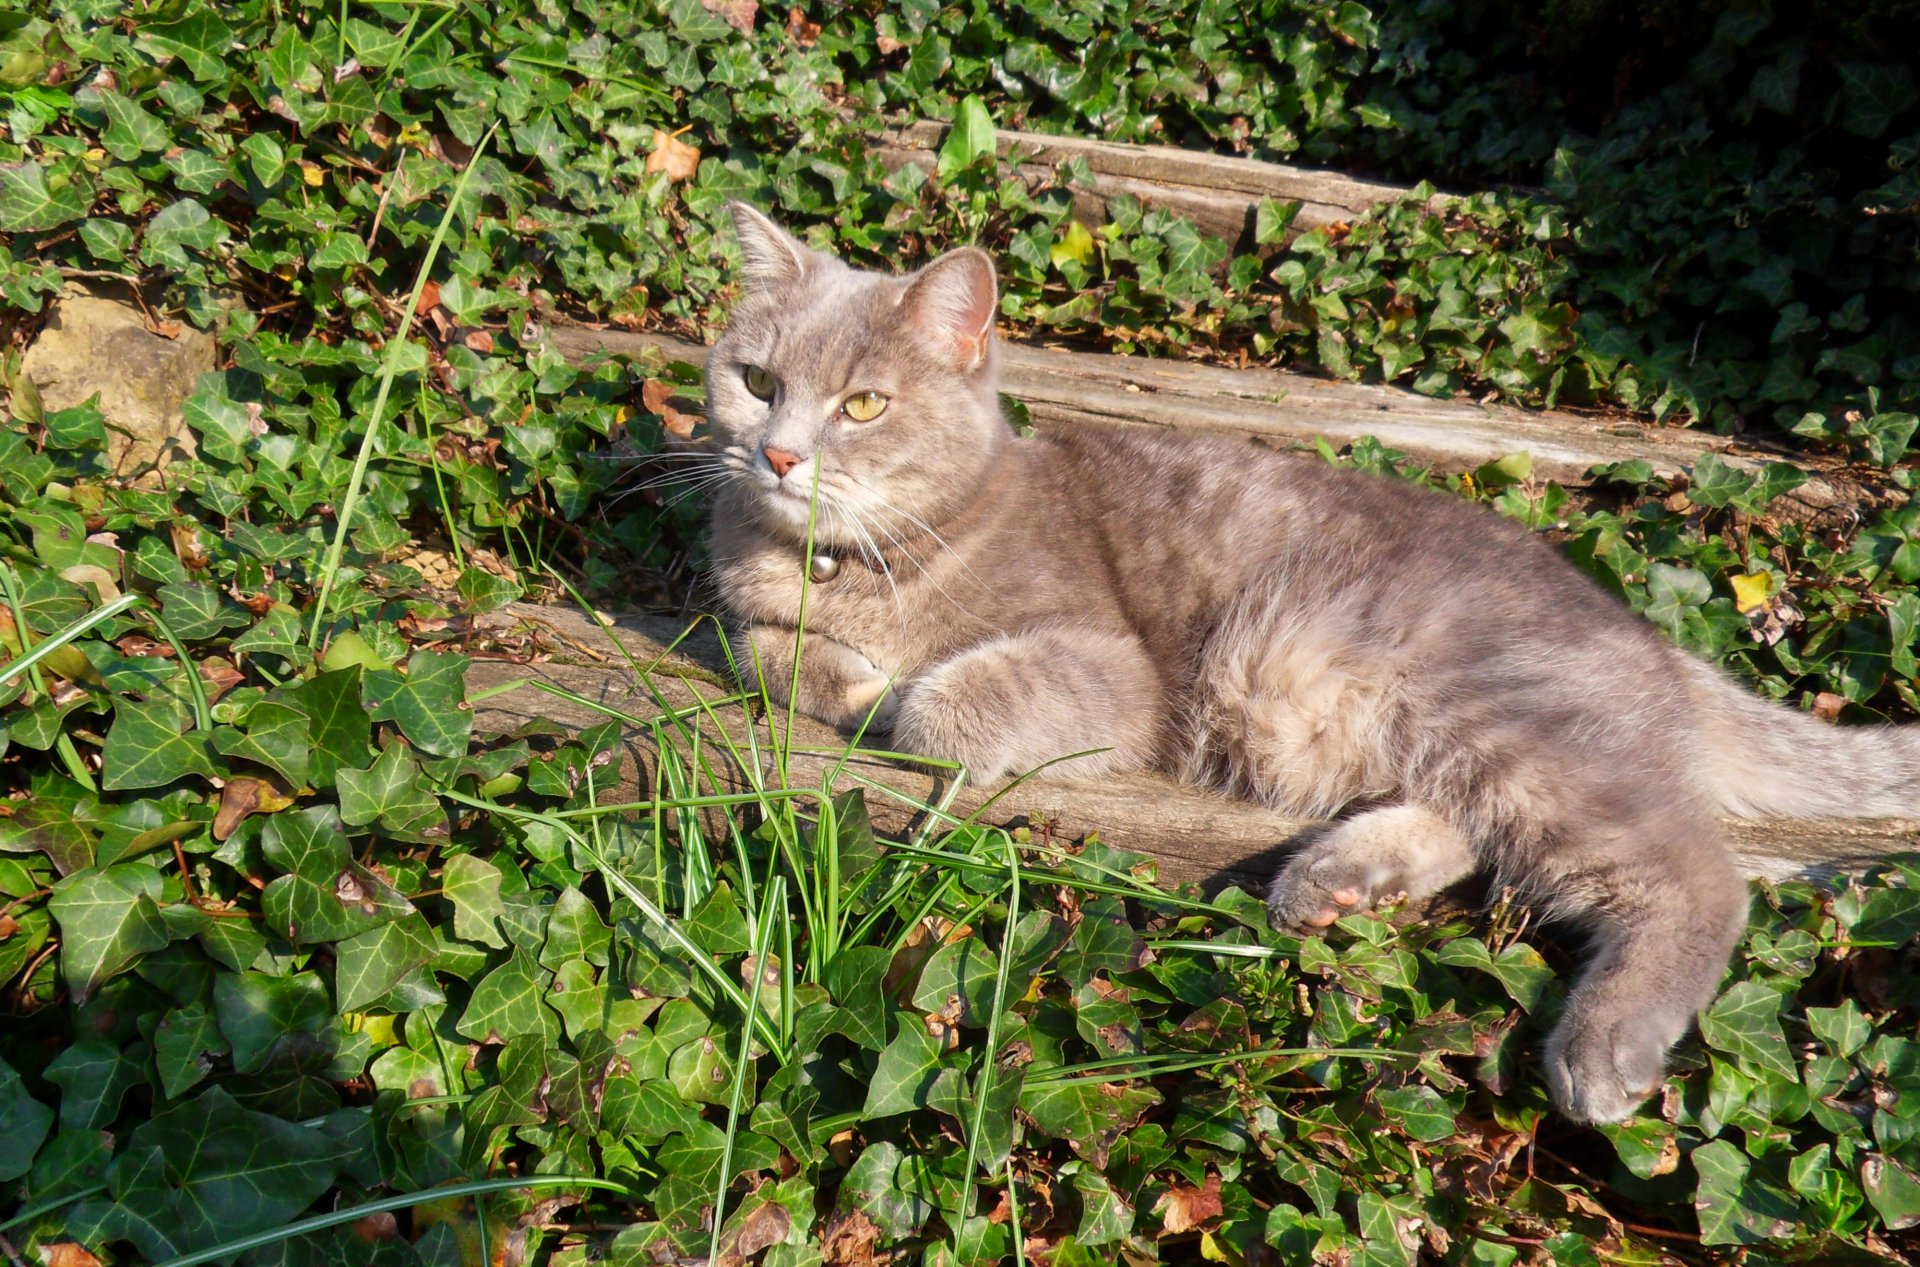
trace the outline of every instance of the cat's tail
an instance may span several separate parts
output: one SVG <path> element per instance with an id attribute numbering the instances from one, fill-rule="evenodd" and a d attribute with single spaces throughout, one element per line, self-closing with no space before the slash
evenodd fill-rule
<path id="1" fill-rule="evenodd" d="M 1713 667 L 1687 657 L 1690 690 L 1702 736 L 1700 775 L 1727 813 L 1748 818 L 1843 818 L 1920 817 L 1920 725 L 1839 726 L 1759 697 Z"/>

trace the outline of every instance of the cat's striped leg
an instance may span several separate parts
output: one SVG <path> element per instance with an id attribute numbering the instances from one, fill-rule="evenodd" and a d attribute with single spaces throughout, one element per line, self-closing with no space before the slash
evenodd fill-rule
<path id="1" fill-rule="evenodd" d="M 1441 816 L 1416 805 L 1397 805 L 1367 811 L 1331 826 L 1304 846 L 1283 868 L 1268 891 L 1269 916 L 1275 927 L 1302 930 L 1325 928 L 1342 916 L 1364 910 L 1391 897 L 1403 897 L 1416 901 L 1430 897 L 1477 870 L 1481 864 L 1470 841 Z"/>
<path id="2" fill-rule="evenodd" d="M 1129 634 L 1062 625 L 1037 628 L 995 638 L 931 666 L 904 686 L 894 727 L 894 742 L 901 751 L 960 762 L 974 779 L 985 782 L 1054 762 L 1049 772 L 1086 776 L 1146 767 L 1156 756 L 1164 713 L 1159 677 L 1140 642 Z"/>
<path id="3" fill-rule="evenodd" d="M 1732 951 L 1744 933 L 1750 897 L 1747 886 L 1721 846 L 1719 829 L 1710 819 L 1669 800 L 1667 810 L 1626 825 L 1601 824 L 1566 842 L 1546 862 L 1552 873 L 1528 884 L 1554 896 L 1552 913 L 1583 925 L 1592 938 L 1592 955 L 1568 997 L 1562 1017 L 1547 1040 L 1543 1064 L 1555 1103 L 1572 1118 L 1595 1122 L 1621 1121 L 1660 1085 L 1667 1052 L 1692 1026 L 1697 1012 L 1713 999 Z"/>

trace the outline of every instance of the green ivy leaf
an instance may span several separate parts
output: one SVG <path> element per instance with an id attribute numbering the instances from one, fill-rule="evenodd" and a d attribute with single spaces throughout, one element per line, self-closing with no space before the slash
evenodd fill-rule
<path id="1" fill-rule="evenodd" d="M 163 59 L 168 56 L 179 57 L 195 80 L 205 82 L 225 79 L 228 73 L 226 58 L 231 50 L 234 34 L 212 6 L 201 6 L 178 20 L 158 23 L 140 23 L 135 39 Z"/>
<path id="2" fill-rule="evenodd" d="M 937 160 L 937 177 L 947 182 L 983 158 L 996 153 L 997 145 L 993 120 L 985 105 L 977 97 L 967 96 L 956 108 L 953 122 L 939 152 Z"/>
<path id="3" fill-rule="evenodd" d="M 365 771 L 344 769 L 337 772 L 341 818 L 348 826 L 363 827 L 377 824 L 384 833 L 400 839 L 423 841 L 447 834 L 446 818 L 437 797 L 425 786 L 418 766 L 406 753 L 402 744 L 392 743 Z"/>
<path id="4" fill-rule="evenodd" d="M 16 233 L 46 232 L 87 217 L 94 191 L 83 176 L 65 165 L 53 167 L 34 161 L 22 163 L 0 163 L 0 231 Z"/>
<path id="5" fill-rule="evenodd" d="M 442 867 L 441 884 L 443 894 L 454 908 L 454 935 L 459 938 L 496 948 L 506 948 L 506 941 L 499 931 L 499 922 L 506 913 L 500 895 L 501 871 L 488 862 L 469 853 L 450 857 Z M 550 922 L 549 945 L 553 941 Z"/>
<path id="6" fill-rule="evenodd" d="M 1444 1098 L 1431 1086 L 1417 1084 L 1381 1091 L 1376 1097 L 1386 1118 L 1413 1138 L 1430 1143 L 1449 1138 L 1455 1131 L 1455 1114 Z"/>
<path id="7" fill-rule="evenodd" d="M 408 659 L 405 674 L 392 670 L 370 670 L 366 673 L 365 693 L 369 715 L 376 721 L 393 720 L 409 741 L 425 752 L 439 756 L 461 756 L 467 751 L 472 731 L 472 711 L 465 698 L 465 676 L 470 664 L 468 657 L 450 653 L 418 651 Z"/>
<path id="8" fill-rule="evenodd" d="M 212 777 L 216 771 L 209 754 L 209 737 L 191 729 L 189 711 L 171 699 L 159 698 L 142 703 L 124 702 L 118 707 L 102 752 L 102 785 L 107 791 L 159 787 L 190 775 Z"/>
<path id="9" fill-rule="evenodd" d="M 252 618 L 227 600 L 217 586 L 202 582 L 163 585 L 158 591 L 163 603 L 163 615 L 172 632 L 185 641 L 200 641 L 216 636 L 225 630 L 247 626 Z"/>
<path id="10" fill-rule="evenodd" d="M 1868 1199 L 1890 1230 L 1903 1230 L 1920 1224 L 1920 1178 L 1913 1170 L 1882 1154 L 1875 1153 L 1867 1156 L 1861 1163 L 1861 1185 Z"/>
<path id="11" fill-rule="evenodd" d="M 310 720 L 305 713 L 290 705 L 266 699 L 255 705 L 247 715 L 245 731 L 232 727 L 218 727 L 213 734 L 214 747 L 225 756 L 252 761 L 274 770 L 296 789 L 306 784 L 310 768 Z"/>
<path id="12" fill-rule="evenodd" d="M 1749 980 L 1732 985 L 1698 1018 L 1702 1037 L 1709 1047 L 1736 1057 L 1751 1073 L 1772 1075 L 1794 1083 L 1800 1075 L 1780 1026 L 1779 1015 L 1784 1000 L 1780 992 Z"/>
<path id="13" fill-rule="evenodd" d="M 1160 1094 L 1148 1087 L 1119 1085 L 1093 1078 L 1073 1078 L 1024 1086 L 1020 1098 L 1020 1108 L 1044 1134 L 1072 1142 L 1077 1150 L 1095 1147 L 1101 1139 L 1110 1139 L 1133 1126 L 1148 1109 L 1161 1102 Z"/>
<path id="14" fill-rule="evenodd" d="M 1705 454 L 1691 467 L 1687 495 L 1695 504 L 1711 508 L 1719 508 L 1752 494 L 1758 483 L 1754 476 L 1727 463 L 1713 454 Z"/>
<path id="15" fill-rule="evenodd" d="M 287 1224 L 333 1184 L 341 1147 L 324 1133 L 238 1106 L 224 1090 L 215 1086 L 197 1098 L 165 1110 L 133 1130 L 127 1154 L 117 1157 L 107 1176 L 116 1209 L 104 1225 L 133 1241 L 148 1258 L 161 1259 Z"/>
<path id="16" fill-rule="evenodd" d="M 124 162 L 135 162 L 144 154 L 165 150 L 171 143 L 169 135 L 158 119 L 129 98 L 115 91 L 99 90 L 96 94 L 98 104 L 107 117 L 107 125 L 100 133 L 101 144 L 110 154 Z"/>
<path id="17" fill-rule="evenodd" d="M 863 1117 L 872 1118 L 884 1117 L 926 1106 L 928 1094 L 940 1069 L 945 1050 L 942 1042 L 930 1033 L 919 1017 L 903 1014 L 898 1019 L 896 1036 L 880 1054 L 862 1110 Z"/>
<path id="18" fill-rule="evenodd" d="M 12 1066 L 0 1059 L 0 1182 L 10 1182 L 26 1174 L 32 1165 L 36 1154 L 52 1127 L 55 1112 L 28 1094 L 23 1079 Z"/>
<path id="19" fill-rule="evenodd" d="M 1750 1176 L 1751 1163 L 1735 1144 L 1725 1140 L 1713 1140 L 1695 1149 L 1690 1158 L 1699 1177 L 1695 1206 L 1698 1213 L 1702 1244 L 1713 1245 L 1758 1244 L 1787 1237 L 1799 1223 L 1799 1206 L 1786 1192 Z"/>
<path id="20" fill-rule="evenodd" d="M 149 1052 L 144 1042 L 127 1046 L 97 1038 L 84 1038 L 61 1051 L 42 1072 L 46 1080 L 62 1088 L 60 1123 L 63 1130 L 102 1130 L 111 1126 L 120 1116 L 122 1101 L 135 1088 L 147 1085 L 144 1071 Z"/>
<path id="21" fill-rule="evenodd" d="M 528 1035 L 548 1042 L 558 1037 L 559 1018 L 541 1001 L 553 982 L 553 974 L 540 967 L 533 953 L 517 949 L 509 959 L 480 980 L 456 1027 L 458 1033 L 479 1042 L 493 1043 Z"/>
<path id="22" fill-rule="evenodd" d="M 309 718 L 310 772 L 315 786 L 332 787 L 340 768 L 361 769 L 368 765 L 373 756 L 370 746 L 371 722 L 361 698 L 361 669 L 357 666 L 319 674 L 295 690 L 296 701 Z"/>
<path id="23" fill-rule="evenodd" d="M 298 945 L 337 941 L 365 933 L 414 911 L 411 905 L 385 881 L 352 862 L 346 831 L 334 807 L 323 805 L 301 811 L 272 814 L 261 836 L 262 853 L 269 862 L 287 872 L 270 883 L 262 895 L 262 907 L 268 926 Z"/>
<path id="24" fill-rule="evenodd" d="M 221 1034 L 230 1045 L 235 1072 L 252 1074 L 273 1064 L 278 1050 L 290 1049 L 304 1056 L 335 1025 L 335 1013 L 323 980 L 312 972 L 280 977 L 259 972 L 219 974 L 214 983 L 214 1007 Z"/>
<path id="25" fill-rule="evenodd" d="M 415 911 L 366 933 L 342 941 L 335 947 L 336 961 L 335 983 L 336 1005 L 341 1012 L 360 1011 L 386 996 L 411 972 L 434 961 L 438 948 L 426 920 Z"/>
<path id="26" fill-rule="evenodd" d="M 202 1003 L 169 1011 L 156 1028 L 154 1039 L 156 1063 L 165 1097 L 170 1100 L 178 1099 L 212 1072 L 214 1059 L 229 1054 L 231 1046 L 221 1032 L 214 1012 Z"/>
<path id="27" fill-rule="evenodd" d="M 79 1000 L 87 999 L 97 987 L 145 955 L 168 944 L 171 937 L 156 905 L 163 886 L 158 872 L 140 863 L 125 863 L 100 871 L 87 871 L 56 883 L 48 906 L 60 929 L 62 941 L 60 960 L 62 976 Z"/>

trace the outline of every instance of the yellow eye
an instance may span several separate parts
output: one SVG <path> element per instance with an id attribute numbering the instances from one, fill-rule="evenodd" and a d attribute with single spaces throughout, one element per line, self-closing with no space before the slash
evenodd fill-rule
<path id="1" fill-rule="evenodd" d="M 858 422 L 868 422 L 880 416 L 889 404 L 889 397 L 874 391 L 862 391 L 849 396 L 841 406 L 843 412 L 851 419 Z"/>
<path id="2" fill-rule="evenodd" d="M 744 368 L 743 375 L 745 383 L 751 394 L 762 400 L 771 400 L 775 392 L 776 383 L 772 375 L 761 367 L 749 365 Z"/>

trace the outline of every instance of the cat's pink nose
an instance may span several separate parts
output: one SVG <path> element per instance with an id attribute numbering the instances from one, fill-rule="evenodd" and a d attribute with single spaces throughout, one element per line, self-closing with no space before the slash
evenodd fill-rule
<path id="1" fill-rule="evenodd" d="M 762 450 L 763 454 L 776 476 L 783 478 L 803 460 L 800 456 L 767 445 Z"/>

